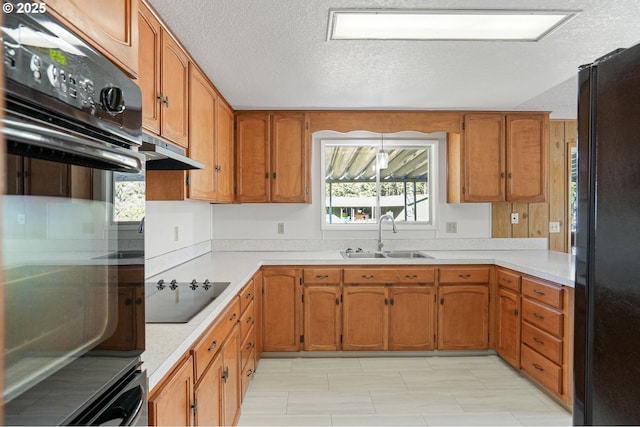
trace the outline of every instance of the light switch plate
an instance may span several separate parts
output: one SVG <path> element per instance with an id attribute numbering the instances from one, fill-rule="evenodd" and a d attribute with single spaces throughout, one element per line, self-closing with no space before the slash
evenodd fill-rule
<path id="1" fill-rule="evenodd" d="M 457 222 L 446 222 L 446 233 L 457 233 Z"/>
<path id="2" fill-rule="evenodd" d="M 282 222 L 281 221 L 278 225 L 277 230 L 278 234 L 284 234 L 285 230 L 284 232 L 285 224 Z"/>
<path id="3" fill-rule="evenodd" d="M 560 233 L 560 222 L 549 222 L 549 233 Z"/>

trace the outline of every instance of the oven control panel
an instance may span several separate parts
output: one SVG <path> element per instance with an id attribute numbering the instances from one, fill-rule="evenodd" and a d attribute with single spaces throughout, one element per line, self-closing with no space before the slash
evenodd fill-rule
<path id="1" fill-rule="evenodd" d="M 46 14 L 5 14 L 0 34 L 2 36 L 5 78 L 8 83 L 5 89 L 8 93 L 31 104 L 37 103 L 51 112 L 74 120 L 87 121 L 99 128 L 107 131 L 122 130 L 138 135 L 126 135 L 138 143 L 141 133 L 141 91 L 129 76 L 83 41 Z"/>

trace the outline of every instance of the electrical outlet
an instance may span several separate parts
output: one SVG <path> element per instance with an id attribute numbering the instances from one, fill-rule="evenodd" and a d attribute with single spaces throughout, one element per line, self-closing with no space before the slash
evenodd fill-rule
<path id="1" fill-rule="evenodd" d="M 17 215 L 17 224 L 20 225 L 25 225 L 26 223 L 26 215 L 22 213 Z"/>
<path id="2" fill-rule="evenodd" d="M 174 241 L 179 241 L 179 226 L 175 226 L 174 229 Z"/>
<path id="3" fill-rule="evenodd" d="M 446 233 L 457 233 L 457 222 L 446 222 Z"/>
<path id="4" fill-rule="evenodd" d="M 560 222 L 549 222 L 549 233 L 560 233 Z"/>
<path id="5" fill-rule="evenodd" d="M 511 213 L 511 224 L 518 224 L 519 222 L 519 214 L 517 213 Z"/>
<path id="6" fill-rule="evenodd" d="M 285 233 L 284 228 L 285 224 L 283 222 L 279 222 L 277 226 L 277 230 L 278 234 L 283 234 Z"/>

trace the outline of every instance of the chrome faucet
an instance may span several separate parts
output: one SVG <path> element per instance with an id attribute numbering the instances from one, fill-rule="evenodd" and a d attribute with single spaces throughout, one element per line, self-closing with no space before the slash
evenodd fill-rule
<path id="1" fill-rule="evenodd" d="M 384 245 L 382 241 L 381 229 L 381 225 L 384 220 L 390 220 L 392 223 L 392 228 L 394 233 L 397 233 L 397 230 L 395 222 L 393 216 L 390 214 L 383 214 L 385 215 L 381 215 L 378 221 L 378 251 L 382 251 Z"/>

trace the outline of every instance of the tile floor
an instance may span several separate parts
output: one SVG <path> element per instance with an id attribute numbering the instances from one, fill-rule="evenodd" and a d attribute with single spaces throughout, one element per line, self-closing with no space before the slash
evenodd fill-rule
<path id="1" fill-rule="evenodd" d="M 308 358 L 262 359 L 243 403 L 239 426 L 376 426 L 479 425 L 487 426 L 508 425 L 516 426 L 571 425 L 571 415 L 563 408 L 496 356 L 440 357 L 346 358 Z"/>

